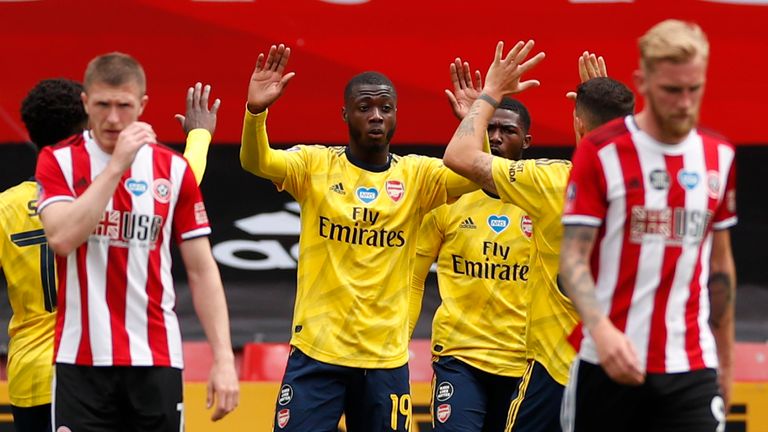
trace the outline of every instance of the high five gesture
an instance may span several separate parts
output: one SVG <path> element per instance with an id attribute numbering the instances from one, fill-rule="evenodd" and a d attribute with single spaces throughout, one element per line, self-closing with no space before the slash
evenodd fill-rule
<path id="1" fill-rule="evenodd" d="M 291 49 L 283 44 L 277 46 L 272 45 L 267 55 L 260 53 L 257 59 L 256 65 L 249 84 L 247 107 L 248 111 L 255 114 L 265 111 L 270 106 L 281 96 L 290 80 L 295 76 L 294 72 L 284 74 L 285 69 L 291 54 Z"/>

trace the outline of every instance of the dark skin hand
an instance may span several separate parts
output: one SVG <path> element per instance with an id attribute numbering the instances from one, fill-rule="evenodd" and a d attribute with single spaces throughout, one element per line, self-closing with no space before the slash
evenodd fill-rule
<path id="1" fill-rule="evenodd" d="M 209 108 L 209 101 L 211 86 L 207 85 L 203 86 L 199 81 L 195 86 L 188 89 L 186 97 L 186 115 L 176 114 L 175 117 L 180 123 L 186 136 L 193 129 L 204 128 L 213 136 L 217 120 L 217 115 L 221 102 L 218 97 Z"/>

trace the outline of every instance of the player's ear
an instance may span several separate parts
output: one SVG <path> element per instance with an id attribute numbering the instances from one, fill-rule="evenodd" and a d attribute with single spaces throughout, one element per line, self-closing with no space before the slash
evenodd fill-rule
<path id="1" fill-rule="evenodd" d="M 347 116 L 346 107 L 342 107 L 341 111 L 342 117 L 345 123 L 346 122 L 348 121 Z"/>
<path id="2" fill-rule="evenodd" d="M 88 114 L 88 97 L 87 93 L 83 91 L 80 96 L 86 114 Z"/>
<path id="3" fill-rule="evenodd" d="M 147 96 L 146 94 L 142 96 L 140 100 L 140 108 L 139 115 L 142 115 L 147 103 L 148 103 L 148 94 Z"/>
<path id="4" fill-rule="evenodd" d="M 642 69 L 638 69 L 633 72 L 633 79 L 635 87 L 640 94 L 644 94 L 646 90 L 646 78 L 647 72 Z"/>
<path id="5" fill-rule="evenodd" d="M 532 135 L 528 134 L 526 134 L 523 141 L 522 148 L 523 149 L 528 149 L 532 140 Z"/>

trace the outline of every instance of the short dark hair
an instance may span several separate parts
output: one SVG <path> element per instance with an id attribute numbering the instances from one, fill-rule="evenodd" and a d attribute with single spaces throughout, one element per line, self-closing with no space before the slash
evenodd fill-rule
<path id="1" fill-rule="evenodd" d="M 583 82 L 577 87 L 576 114 L 584 121 L 588 131 L 594 129 L 611 120 L 633 114 L 635 106 L 635 97 L 631 90 L 621 82 L 607 77 L 598 77 Z"/>
<path id="2" fill-rule="evenodd" d="M 514 112 L 518 115 L 522 123 L 522 126 L 526 135 L 529 131 L 531 126 L 531 120 L 529 112 L 523 103 L 516 99 L 504 96 L 502 100 L 497 109 L 502 109 Z"/>
<path id="3" fill-rule="evenodd" d="M 344 99 L 345 101 L 352 97 L 353 92 L 355 88 L 361 85 L 378 85 L 389 86 L 392 90 L 393 97 L 396 99 L 397 95 L 395 88 L 391 80 L 382 73 L 374 71 L 366 71 L 351 78 L 345 87 L 344 94 Z"/>
<path id="4" fill-rule="evenodd" d="M 32 88 L 21 103 L 21 117 L 33 143 L 40 147 L 54 144 L 72 135 L 80 132 L 86 127 L 88 118 L 80 98 L 84 87 L 79 83 L 68 79 L 58 78 L 42 80 Z"/>
<path id="5" fill-rule="evenodd" d="M 146 92 L 146 77 L 143 69 L 139 62 L 131 56 L 120 52 L 113 52 L 96 57 L 90 61 L 86 69 L 84 77 L 84 86 L 87 90 L 94 82 L 100 82 L 112 86 L 120 86 L 132 80 L 138 84 L 142 95 Z"/>

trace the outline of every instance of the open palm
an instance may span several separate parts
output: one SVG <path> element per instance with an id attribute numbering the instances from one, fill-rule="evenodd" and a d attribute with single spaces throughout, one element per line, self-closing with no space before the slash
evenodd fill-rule
<path id="1" fill-rule="evenodd" d="M 247 107 L 250 112 L 256 114 L 264 111 L 276 101 L 283 93 L 288 83 L 295 75 L 293 72 L 285 74 L 284 73 L 290 55 L 291 49 L 282 44 L 277 46 L 272 45 L 267 56 L 262 53 L 260 53 L 257 59 L 256 65 L 249 84 Z"/>
<path id="2" fill-rule="evenodd" d="M 481 75 L 480 71 L 475 71 L 474 81 L 470 69 L 469 62 L 462 62 L 461 58 L 456 58 L 454 62 L 450 64 L 450 70 L 451 80 L 454 88 L 453 92 L 446 89 L 445 92 L 448 98 L 455 116 L 460 120 L 464 118 L 469 111 L 471 106 L 481 93 L 483 88 Z"/>

